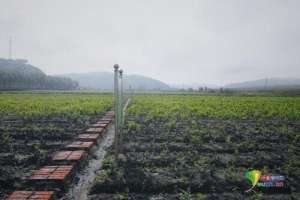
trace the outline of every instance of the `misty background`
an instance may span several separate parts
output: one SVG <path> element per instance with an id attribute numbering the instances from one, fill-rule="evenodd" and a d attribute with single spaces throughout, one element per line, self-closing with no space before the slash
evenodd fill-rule
<path id="1" fill-rule="evenodd" d="M 0 57 L 8 58 L 9 37 L 12 36 L 13 49 L 12 54 L 13 58 L 21 58 L 28 59 L 30 64 L 38 67 L 49 75 L 111 71 L 113 64 L 117 63 L 124 69 L 126 74 L 138 74 L 158 79 L 169 84 L 204 84 L 220 85 L 256 79 L 262 79 L 275 77 L 286 78 L 300 78 L 300 20 L 300 0 L 253 0 L 249 1 L 233 0 L 220 1 L 216 0 L 158 0 L 154 1 L 142 0 L 128 1 L 117 0 L 28 0 L 24 1 L 14 0 L 0 0 Z"/>

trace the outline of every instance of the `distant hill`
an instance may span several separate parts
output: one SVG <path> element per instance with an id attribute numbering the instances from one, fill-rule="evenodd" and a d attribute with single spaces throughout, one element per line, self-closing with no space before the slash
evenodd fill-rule
<path id="1" fill-rule="evenodd" d="M 196 83 L 191 83 L 189 84 L 169 84 L 170 86 L 171 87 L 176 90 L 181 89 L 188 89 L 199 90 L 197 89 L 202 88 L 217 89 L 221 87 L 215 84 L 206 84 L 202 83 L 204 84 Z"/>
<path id="2" fill-rule="evenodd" d="M 273 89 L 280 88 L 278 89 L 289 88 L 300 88 L 300 79 L 296 79 L 278 78 L 271 78 L 269 79 L 261 79 L 243 82 L 230 84 L 226 85 L 225 88 L 234 89 Z"/>
<path id="3" fill-rule="evenodd" d="M 67 77 L 78 82 L 80 87 L 83 88 L 90 89 L 111 90 L 113 89 L 113 80 L 114 76 L 113 73 L 107 72 L 96 72 L 92 73 L 72 74 L 67 74 L 61 75 L 59 76 Z M 129 89 L 130 87 L 135 90 L 167 90 L 171 88 L 166 84 L 161 81 L 152 78 L 139 75 L 126 75 L 125 73 L 124 78 L 124 87 L 125 89 Z"/>
<path id="4" fill-rule="evenodd" d="M 21 59 L 12 60 L 12 59 L 0 59 L 0 91 L 7 90 L 69 90 L 76 89 L 78 85 L 77 83 L 68 78 L 59 77 L 46 75 L 45 73 L 38 68 L 31 65 L 27 64 L 27 60 Z"/>

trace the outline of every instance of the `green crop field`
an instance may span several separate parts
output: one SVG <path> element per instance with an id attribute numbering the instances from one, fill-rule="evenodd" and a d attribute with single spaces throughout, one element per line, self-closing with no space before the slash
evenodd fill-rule
<path id="1" fill-rule="evenodd" d="M 130 113 L 134 115 L 141 115 L 149 114 L 146 116 L 163 117 L 172 117 L 179 116 L 182 118 L 194 119 L 201 118 L 228 119 L 252 119 L 256 120 L 263 119 L 296 120 L 300 120 L 300 97 L 237 97 L 207 96 L 185 95 L 145 95 L 136 97 L 134 103 L 129 110 Z"/>
<path id="2" fill-rule="evenodd" d="M 103 166 L 94 181 L 92 192 L 94 199 L 108 198 L 155 199 L 282 199 L 299 199 L 300 183 L 300 134 L 300 97 L 238 97 L 183 95 L 136 95 L 133 100 L 128 110 L 128 114 L 123 133 L 119 156 L 116 160 L 112 151 L 106 158 Z M 244 192 L 251 186 L 245 177 L 245 173 L 250 170 L 260 170 L 263 174 L 280 175 L 286 177 L 285 188 L 278 188 L 270 192 L 257 188 L 249 193 Z"/>
<path id="3" fill-rule="evenodd" d="M 90 199 L 224 199 L 268 199 L 283 200 L 299 198 L 300 170 L 300 97 L 280 96 L 276 97 L 268 96 L 206 96 L 183 94 L 138 94 L 133 97 L 127 112 L 117 159 L 114 154 L 114 145 L 106 156 L 102 167 L 97 173 L 90 191 Z M 105 112 L 113 107 L 113 94 L 82 93 L 56 93 L 4 93 L 0 94 L 0 173 L 0 198 L 20 187 L 23 177 L 31 173 L 35 169 L 48 163 L 51 154 L 61 149 L 72 140 L 78 134 L 97 121 Z M 245 177 L 245 173 L 250 170 L 260 170 L 262 174 L 281 175 L 285 177 L 285 187 L 271 192 L 256 188 L 251 193 L 244 192 L 252 186 Z"/>
<path id="4" fill-rule="evenodd" d="M 10 115 L 22 118 L 41 118 L 58 117 L 77 118 L 83 115 L 91 115 L 98 114 L 102 112 L 112 106 L 112 95 L 87 94 L 85 93 L 81 94 L 75 93 L 71 94 L 57 93 L 40 94 L 30 93 L 18 94 L 0 94 L 0 117 L 4 117 Z"/>

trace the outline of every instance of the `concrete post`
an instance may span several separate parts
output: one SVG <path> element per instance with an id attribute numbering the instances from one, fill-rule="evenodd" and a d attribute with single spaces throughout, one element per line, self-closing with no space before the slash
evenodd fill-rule
<path id="1" fill-rule="evenodd" d="M 123 95 L 123 70 L 121 70 L 123 69 L 119 70 L 120 76 L 120 124 L 122 128 L 123 126 L 124 119 L 123 112 L 123 100 L 124 102 Z"/>
<path id="2" fill-rule="evenodd" d="M 122 85 L 122 80 L 123 70 L 119 70 L 119 147 L 121 148 L 122 139 L 123 135 L 122 136 L 123 132 L 122 130 L 123 126 L 122 120 L 123 114 L 123 104 L 122 100 L 123 102 Z"/>
<path id="3" fill-rule="evenodd" d="M 118 72 L 119 67 L 118 64 L 115 64 L 114 67 L 114 95 L 115 113 L 115 146 L 115 152 L 116 158 L 118 155 L 118 146 L 119 128 L 119 113 L 118 115 L 119 109 L 119 90 L 118 86 L 119 78 L 119 70 Z"/>

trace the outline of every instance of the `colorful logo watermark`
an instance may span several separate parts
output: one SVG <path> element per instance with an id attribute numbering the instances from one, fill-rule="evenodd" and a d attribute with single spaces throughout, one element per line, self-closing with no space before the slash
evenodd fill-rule
<path id="1" fill-rule="evenodd" d="M 284 188 L 285 186 L 285 182 L 284 184 L 285 178 L 286 177 L 279 175 L 262 175 L 262 172 L 258 170 L 252 170 L 245 173 L 245 177 L 251 182 L 251 188 L 245 191 L 246 192 L 248 192 L 253 191 L 253 190 L 255 187 L 267 189 L 270 188 Z"/>

